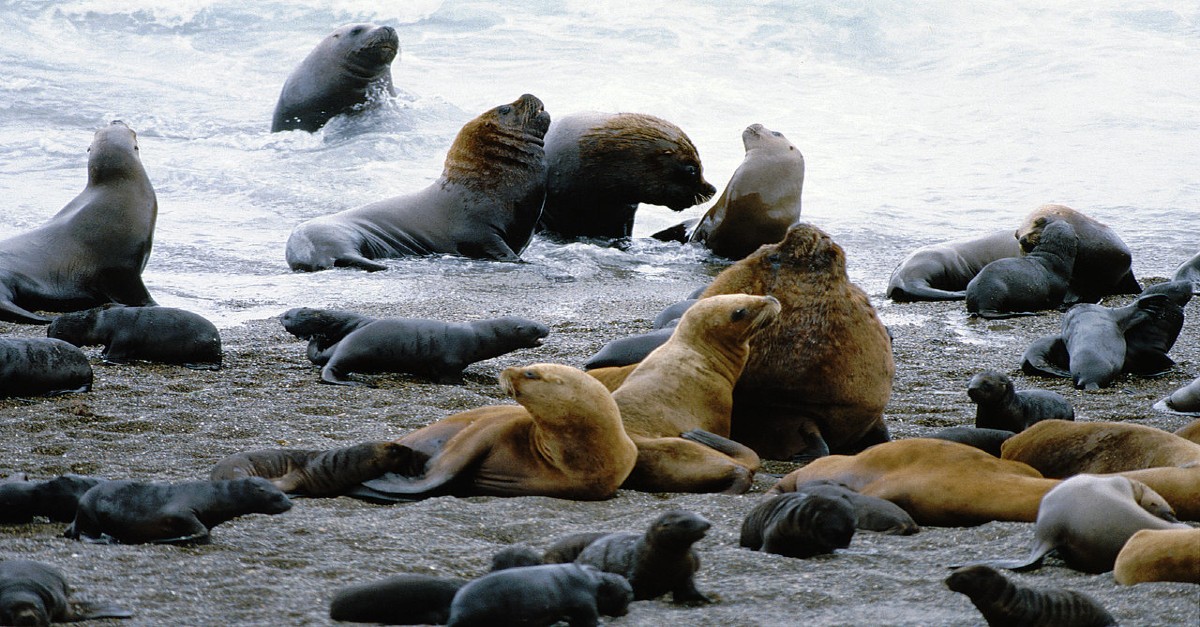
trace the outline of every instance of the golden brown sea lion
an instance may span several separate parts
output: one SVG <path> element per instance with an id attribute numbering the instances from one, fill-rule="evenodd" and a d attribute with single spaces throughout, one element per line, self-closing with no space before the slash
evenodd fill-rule
<path id="1" fill-rule="evenodd" d="M 1131 536 L 1117 555 L 1113 572 L 1114 578 L 1118 584 L 1129 585 L 1146 582 L 1165 581 L 1200 584 L 1200 528 L 1187 529 L 1143 529 Z"/>
<path id="2" fill-rule="evenodd" d="M 1078 422 L 1059 420 L 1045 420 L 1033 425 L 1005 442 L 1001 449 L 1001 458 L 1026 463 L 1049 478 L 1064 478 L 1083 473 L 1096 474 L 1113 473 L 1159 467 L 1181 467 L 1190 464 L 1200 466 L 1200 445 L 1163 430 L 1136 424 L 1113 422 Z"/>
<path id="3" fill-rule="evenodd" d="M 1069 306 L 1075 302 L 1097 302 L 1101 296 L 1116 294 L 1136 294 L 1142 290 L 1134 276 L 1131 267 L 1131 254 L 1129 248 L 1112 229 L 1082 213 L 1063 205 L 1047 204 L 1039 207 L 1030 213 L 1015 232 L 1023 251 L 1029 252 L 1037 245 L 1043 228 L 1052 221 L 1063 220 L 1072 226 L 1079 241 L 1066 302 Z"/>
<path id="4" fill-rule="evenodd" d="M 1193 421 L 1174 431 L 1174 434 L 1195 443 L 1200 444 L 1200 418 Z"/>

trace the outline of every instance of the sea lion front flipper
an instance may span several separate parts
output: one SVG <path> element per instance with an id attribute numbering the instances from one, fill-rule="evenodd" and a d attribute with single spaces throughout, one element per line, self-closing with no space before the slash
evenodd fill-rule
<path id="1" fill-rule="evenodd" d="M 104 618 L 130 618 L 134 616 L 133 611 L 105 602 L 71 601 L 69 613 L 63 620 L 67 622 L 72 622 Z"/>
<path id="2" fill-rule="evenodd" d="M 347 386 L 364 386 L 368 384 L 350 379 L 345 376 L 349 373 L 341 373 L 328 362 L 321 370 L 320 381 L 323 383 Z"/>
<path id="3" fill-rule="evenodd" d="M 157 306 L 156 302 L 149 293 L 141 277 L 140 271 L 132 268 L 124 268 L 122 269 L 114 269 L 101 272 L 94 280 L 100 290 L 110 301 L 129 306 Z"/>
<path id="4" fill-rule="evenodd" d="M 1063 378 L 1072 378 L 1069 368 L 1069 356 L 1065 343 L 1059 334 L 1043 336 L 1031 343 L 1022 356 L 1022 371 L 1027 374 Z"/>
<path id="5" fill-rule="evenodd" d="M 15 304 L 11 299 L 11 293 L 0 292 L 0 321 L 9 321 L 18 323 L 44 325 L 50 323 L 52 319 L 35 314 Z"/>
<path id="6" fill-rule="evenodd" d="M 802 435 L 805 441 L 805 447 L 791 456 L 790 461 L 794 462 L 807 464 L 819 458 L 829 456 L 831 453 L 829 448 L 818 428 L 815 424 L 809 422 L 804 425 L 804 432 Z"/>
<path id="7" fill-rule="evenodd" d="M 638 453 L 635 467 L 623 484 L 622 488 L 653 492 L 692 492 L 696 493 L 719 492 L 730 494 L 743 494 L 752 486 L 754 473 L 758 469 L 757 455 L 747 449 L 755 458 L 754 466 L 749 466 L 709 446 L 681 437 L 661 437 L 655 438 L 633 437 Z"/>
<path id="8" fill-rule="evenodd" d="M 660 241 L 669 242 L 686 243 L 690 240 L 689 231 L 700 221 L 696 218 L 693 218 L 662 230 L 651 235 L 652 238 Z"/>
<path id="9" fill-rule="evenodd" d="M 361 486 L 387 496 L 426 497 L 450 485 L 486 455 L 495 438 L 482 435 L 476 437 L 454 438 L 458 434 L 471 429 L 484 429 L 494 425 L 473 423 L 465 426 L 448 425 L 453 430 L 446 434 L 445 444 L 437 450 L 425 450 L 417 443 L 405 443 L 415 454 L 430 454 L 422 476 L 418 477 L 404 475 L 394 472 L 388 472 L 374 479 L 363 481 Z M 371 497 L 371 493 L 364 490 L 357 490 L 358 498 Z"/>

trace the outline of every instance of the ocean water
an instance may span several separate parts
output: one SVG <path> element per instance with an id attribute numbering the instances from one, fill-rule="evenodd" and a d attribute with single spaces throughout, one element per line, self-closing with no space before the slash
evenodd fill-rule
<path id="1" fill-rule="evenodd" d="M 650 233 L 705 211 L 707 204 L 678 213 L 650 205 L 640 208 L 633 247 L 624 251 L 587 244 L 560 246 L 536 239 L 524 256 L 529 266 L 446 259 L 397 260 L 383 273 L 337 270 L 313 274 L 291 273 L 283 260 L 286 237 L 303 220 L 423 188 L 439 175 L 446 151 L 461 125 L 484 110 L 533 92 L 553 116 L 586 110 L 647 112 L 671 120 L 688 133 L 700 151 L 707 179 L 721 190 L 742 159 L 741 130 L 754 122 L 784 133 L 807 157 L 803 214 L 848 248 L 851 276 L 879 301 L 894 263 L 919 245 L 1017 225 L 1027 212 L 1048 201 L 1070 205 L 1112 226 L 1133 249 L 1138 276 L 1164 276 L 1200 248 L 1200 7 L 1193 2 L 886 2 L 881 0 L 564 2 L 117 0 L 3 0 L 0 14 L 0 238 L 41 225 L 85 186 L 86 148 L 95 130 L 114 118 L 126 121 L 139 135 L 142 159 L 159 197 L 159 220 L 144 281 L 161 304 L 193 309 L 226 326 L 298 305 L 330 306 L 349 298 L 385 302 L 400 289 L 408 299 L 445 287 L 456 273 L 542 272 L 549 285 L 585 274 L 620 281 L 708 275 L 706 251 L 646 240 Z M 352 21 L 386 24 L 398 29 L 402 48 L 392 72 L 401 94 L 357 116 L 337 118 L 318 133 L 268 133 L 280 86 L 295 66 L 330 30 Z"/>

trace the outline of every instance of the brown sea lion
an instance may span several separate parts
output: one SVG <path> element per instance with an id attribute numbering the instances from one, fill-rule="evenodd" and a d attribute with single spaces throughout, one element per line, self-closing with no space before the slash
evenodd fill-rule
<path id="1" fill-rule="evenodd" d="M 740 531 L 739 546 L 789 557 L 802 558 L 831 553 L 836 549 L 848 547 L 857 527 L 856 510 L 845 496 L 820 494 L 805 492 L 792 492 L 771 496 L 754 507 L 745 517 Z"/>
<path id="2" fill-rule="evenodd" d="M 1056 392 L 1038 389 L 1017 391 L 1010 377 L 998 370 L 986 370 L 973 376 L 967 387 L 968 396 L 976 405 L 975 427 L 980 428 L 1020 432 L 1033 424 L 1045 419 L 1074 420 L 1074 409 L 1068 400 Z"/>
<path id="3" fill-rule="evenodd" d="M 106 305 L 84 311 L 64 314 L 55 319 L 47 329 L 48 337 L 60 339 L 79 347 L 99 344 L 105 347 L 100 359 L 106 363 L 121 364 L 136 360 L 184 365 L 196 369 L 219 370 L 222 362 L 221 336 L 213 323 L 199 315 L 182 309 L 156 306 L 140 307 Z"/>
<path id="4" fill-rule="evenodd" d="M 999 259 L 1017 257 L 1020 253 L 1020 246 L 1011 229 L 1004 229 L 987 235 L 965 238 L 924 246 L 910 253 L 893 271 L 889 279 L 886 297 L 898 302 L 961 300 L 966 299 L 966 286 L 988 264 Z"/>
<path id="5" fill-rule="evenodd" d="M 545 161 L 541 142 L 550 120 L 539 99 L 526 93 L 515 101 L 484 112 L 461 129 L 447 155 L 442 175 L 424 190 L 306 221 L 295 229 L 287 241 L 286 258 L 292 270 L 315 271 L 342 265 L 373 271 L 387 269 L 375 259 L 446 254 L 489 260 L 516 261 L 530 239 L 545 196 Z"/>
<path id="6" fill-rule="evenodd" d="M 256 477 L 263 477 L 285 493 L 294 496 L 323 497 L 354 496 L 354 491 L 361 482 L 377 477 L 386 472 L 396 471 L 407 467 L 411 460 L 411 450 L 393 442 L 366 442 L 357 445 L 326 450 L 270 449 L 237 453 L 224 458 L 215 465 L 209 477 L 212 481 Z"/>
<path id="7" fill-rule="evenodd" d="M 1200 445 L 1166 431 L 1137 424 L 1118 422 L 1073 422 L 1058 420 L 1045 420 L 1006 441 L 1001 448 L 1002 458 L 1027 464 L 1049 478 L 1064 478 L 1083 473 L 1098 474 L 1123 472 L 1158 467 L 1200 466 Z"/>
<path id="8" fill-rule="evenodd" d="M 547 166 L 545 206 L 538 223 L 539 229 L 564 237 L 629 238 L 632 234 L 635 213 L 639 203 L 663 205 L 677 212 L 711 198 L 717 190 L 703 178 L 702 167 L 695 145 L 679 127 L 656 116 L 634 113 L 578 113 L 555 120 L 545 137 L 545 153 Z"/>
<path id="9" fill-rule="evenodd" d="M 603 572 L 593 567 L 574 564 L 552 564 L 509 569 L 489 574 L 468 583 L 456 593 L 451 604 L 447 625 L 455 627 L 476 627 L 553 625 L 565 620 L 571 625 L 597 626 L 599 615 L 624 616 L 633 597 L 629 582 L 619 575 Z"/>
<path id="10" fill-rule="evenodd" d="M 499 377 L 503 388 L 522 405 L 488 406 L 458 413 L 399 438 L 398 443 L 429 459 L 421 473 L 412 475 L 389 473 L 363 484 L 384 499 L 409 500 L 440 494 L 513 496 L 538 495 L 580 500 L 598 500 L 612 497 L 637 462 L 638 449 L 625 432 L 618 407 L 602 384 L 576 368 L 554 364 L 536 364 L 505 369 Z"/>
<path id="11" fill-rule="evenodd" d="M 785 476 L 769 493 L 795 492 L 799 484 L 818 479 L 836 480 L 863 494 L 886 499 L 904 508 L 918 524 L 938 526 L 970 526 L 992 521 L 1035 522 L 1042 496 L 1060 482 L 1042 476 L 1027 464 L 997 458 L 969 445 L 935 439 L 913 438 L 875 445 L 853 456 L 833 455 L 819 459 Z"/>
<path id="12" fill-rule="evenodd" d="M 1176 435 L 1195 443 L 1200 444 L 1200 419 L 1196 419 L 1173 432 Z M 1192 383 L 1196 385 L 1197 392 L 1200 393 L 1200 379 Z"/>
<path id="13" fill-rule="evenodd" d="M 1091 596 L 1073 590 L 1031 588 L 1011 581 L 994 569 L 984 565 L 974 565 L 956 569 L 944 582 L 950 590 L 967 595 L 990 626 L 1053 627 L 1106 627 L 1118 625 L 1115 618 Z"/>
<path id="14" fill-rule="evenodd" d="M 1060 221 L 1041 232 L 1036 245 L 1025 256 L 999 259 L 988 264 L 967 284 L 965 302 L 967 312 L 988 319 L 1006 318 L 1015 316 L 1032 315 L 1039 311 L 1057 308 L 1062 305 L 1067 294 L 1077 247 L 1077 238 L 1070 224 Z"/>
<path id="15" fill-rule="evenodd" d="M 1133 534 L 1118 553 L 1114 565 L 1113 574 L 1117 584 L 1130 585 L 1147 582 L 1166 581 L 1200 584 L 1200 528 L 1184 529 L 1144 529 Z"/>
<path id="16" fill-rule="evenodd" d="M 73 622 L 103 618 L 131 618 L 134 612 L 107 603 L 87 602 L 71 598 L 72 593 L 65 576 L 58 568 L 35 561 L 20 559 L 0 560 L 0 625 L 16 625 L 47 626 L 53 623 Z"/>
<path id="17" fill-rule="evenodd" d="M 854 452 L 889 438 L 882 412 L 890 396 L 894 369 L 890 337 L 863 290 L 848 280 L 843 249 L 817 227 L 802 223 L 791 227 L 781 243 L 766 246 L 721 272 L 703 292 L 703 296 L 738 293 L 773 295 L 782 305 L 779 321 L 750 340 L 751 355 L 734 391 L 731 438 L 754 449 L 761 457 L 786 460 L 815 458 L 831 453 Z"/>
<path id="18" fill-rule="evenodd" d="M 142 281 L 141 275 L 150 254 L 157 213 L 156 195 L 140 159 L 136 133 L 121 121 L 114 121 L 96 132 L 88 153 L 88 181 L 85 189 L 45 224 L 30 231 L 0 241 L 0 320 L 29 324 L 47 324 L 51 320 L 31 310 L 74 311 L 113 302 L 138 306 L 155 304 Z"/>
<path id="19" fill-rule="evenodd" d="M 1070 289 L 1065 301 L 1068 305 L 1079 302 L 1095 303 L 1103 296 L 1114 294 L 1138 294 L 1142 289 L 1135 278 L 1131 268 L 1131 254 L 1129 248 L 1111 228 L 1065 205 L 1048 204 L 1039 207 L 1028 214 L 1016 233 L 1023 252 L 1028 253 L 1038 246 L 1042 234 L 1047 225 L 1056 221 L 1065 221 L 1071 225 L 1078 239 L 1078 248 L 1070 278 Z"/>
<path id="20" fill-rule="evenodd" d="M 577 564 L 594 566 L 606 572 L 618 574 L 626 578 L 632 586 L 634 600 L 653 599 L 670 592 L 674 603 L 710 603 L 710 599 L 696 589 L 693 575 L 700 569 L 700 561 L 693 544 L 703 538 L 711 523 L 703 517 L 689 511 L 673 510 L 658 516 L 644 533 L 623 532 L 606 534 L 587 545 L 575 560 Z"/>

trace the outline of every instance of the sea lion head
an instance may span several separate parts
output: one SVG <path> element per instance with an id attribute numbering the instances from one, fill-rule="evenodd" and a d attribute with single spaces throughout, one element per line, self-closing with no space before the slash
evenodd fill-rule
<path id="1" fill-rule="evenodd" d="M 845 274 L 845 251 L 823 231 L 817 227 L 806 223 L 798 223 L 789 228 L 783 240 L 776 244 L 763 245 L 751 256 L 755 261 L 777 267 L 781 265 L 797 270 L 815 273 L 824 273 Z"/>
<path id="2" fill-rule="evenodd" d="M 109 125 L 96 131 L 92 142 L 88 149 L 88 169 L 89 185 L 117 178 L 124 178 L 144 173 L 140 160 L 138 143 L 136 133 L 121 120 L 113 120 Z"/>
<path id="3" fill-rule="evenodd" d="M 1042 231 L 1049 223 L 1059 220 L 1079 220 L 1085 217 L 1073 209 L 1064 205 L 1048 204 L 1039 207 L 1030 213 L 1019 228 L 1015 231 L 1015 236 L 1018 240 L 1023 254 L 1031 252 L 1040 239 Z"/>
<path id="4" fill-rule="evenodd" d="M 520 367 L 509 367 L 503 370 L 499 377 L 501 385 L 506 393 L 535 414 L 540 414 L 534 409 L 554 407 L 557 411 L 545 413 L 561 414 L 569 412 L 576 407 L 599 412 L 598 403 L 611 404 L 612 412 L 619 416 L 619 410 L 604 385 L 589 375 L 573 367 L 559 364 L 538 363 Z"/>
<path id="5" fill-rule="evenodd" d="M 979 405 L 994 403 L 1015 393 L 1015 389 L 1012 381 L 1006 374 L 996 370 L 986 370 L 973 376 L 968 384 L 967 393 L 973 402 Z"/>
<path id="6" fill-rule="evenodd" d="M 513 316 L 506 316 L 494 320 L 494 327 L 507 338 L 511 340 L 511 344 L 519 348 L 529 348 L 541 346 L 544 339 L 550 334 L 550 329 L 545 324 L 529 319 Z"/>
<path id="7" fill-rule="evenodd" d="M 1150 513 L 1169 522 L 1179 522 L 1171 505 L 1159 494 L 1146 484 L 1140 481 L 1126 478 L 1129 482 L 1134 500 L 1144 509 Z"/>
<path id="8" fill-rule="evenodd" d="M 982 594 L 985 598 L 992 598 L 1007 586 L 1007 581 L 1001 573 L 986 565 L 972 565 L 956 569 L 945 580 L 945 584 L 950 590 L 964 594 L 972 598 Z"/>
<path id="9" fill-rule="evenodd" d="M 704 537 L 711 525 L 710 521 L 699 515 L 685 510 L 672 510 L 663 514 L 653 521 L 645 535 L 654 545 L 680 548 L 689 546 Z"/>
<path id="10" fill-rule="evenodd" d="M 625 202 L 655 204 L 679 211 L 708 200 L 716 194 L 717 188 L 703 178 L 702 165 L 695 146 L 683 130 L 670 122 L 652 115 L 637 113 L 619 113 L 610 117 L 605 124 L 595 127 L 581 137 L 580 148 L 580 161 L 584 163 L 600 163 L 614 161 L 606 155 L 622 155 L 620 162 L 637 170 L 609 174 L 630 181 L 633 185 L 623 185 L 630 196 Z"/>
<path id="11" fill-rule="evenodd" d="M 247 511 L 265 514 L 276 514 L 288 511 L 292 508 L 293 503 L 286 495 L 267 479 L 260 477 L 249 477 L 242 479 L 227 480 L 226 484 L 232 495 L 241 503 L 245 503 Z"/>
<path id="12" fill-rule="evenodd" d="M 88 310 L 63 314 L 54 319 L 47 328 L 47 337 L 63 340 L 77 346 L 84 346 L 101 342 L 93 337 L 99 313 L 108 307 L 99 307 Z"/>
<path id="13" fill-rule="evenodd" d="M 399 53 L 399 40 L 396 30 L 389 26 L 379 26 L 367 23 L 343 25 L 328 36 L 327 41 L 339 52 L 349 71 L 365 79 L 372 79 L 379 75 L 385 67 L 392 63 Z"/>
<path id="14" fill-rule="evenodd" d="M 550 124 L 550 117 L 541 100 L 530 94 L 524 94 L 512 103 L 497 106 L 483 113 L 463 126 L 447 154 L 443 178 L 479 191 L 516 186 L 526 183 L 534 183 L 544 187 L 546 166 L 543 140 Z"/>
<path id="15" fill-rule="evenodd" d="M 835 549 L 848 547 L 855 533 L 858 522 L 855 510 L 845 497 L 830 497 L 822 495 L 806 495 L 803 501 L 789 512 L 789 517 L 798 529 L 804 530 L 811 545 L 808 549 L 819 553 L 830 553 Z"/>
<path id="16" fill-rule="evenodd" d="M 711 343 L 715 340 L 724 340 L 737 344 L 748 342 L 750 338 L 777 320 L 782 307 L 775 297 L 744 294 L 725 294 L 703 298 L 687 309 L 677 325 L 674 335 L 683 338 L 697 338 L 704 343 Z"/>
<path id="17" fill-rule="evenodd" d="M 0 624 L 5 625 L 40 627 L 52 624 L 42 597 L 29 586 L 21 589 L 6 590 L 0 600 Z"/>
<path id="18" fill-rule="evenodd" d="M 781 153 L 789 153 L 794 152 L 802 163 L 803 158 L 798 149 L 781 133 L 767 128 L 758 122 L 747 127 L 743 132 L 742 137 L 744 149 L 748 152 L 752 150 L 762 150 L 777 151 Z"/>

